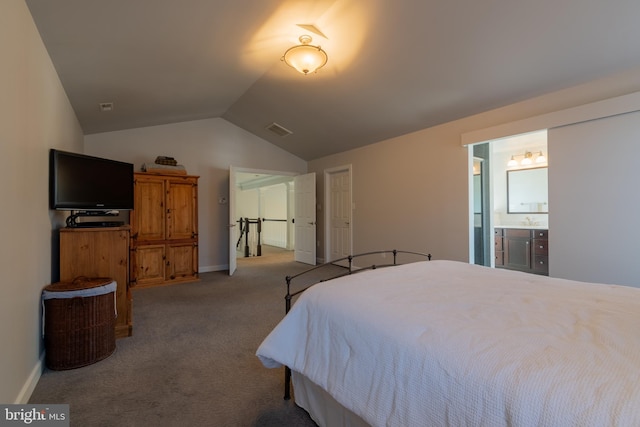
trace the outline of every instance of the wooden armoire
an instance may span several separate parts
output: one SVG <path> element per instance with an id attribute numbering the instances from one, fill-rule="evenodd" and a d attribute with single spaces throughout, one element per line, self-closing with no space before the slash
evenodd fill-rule
<path id="1" fill-rule="evenodd" d="M 198 261 L 197 176 L 139 172 L 134 174 L 134 210 L 130 212 L 131 238 L 130 251 L 131 287 L 144 287 L 198 280 Z"/>

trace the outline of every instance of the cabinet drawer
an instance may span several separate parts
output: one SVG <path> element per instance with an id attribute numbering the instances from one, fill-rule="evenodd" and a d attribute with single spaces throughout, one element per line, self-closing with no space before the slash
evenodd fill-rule
<path id="1" fill-rule="evenodd" d="M 531 230 L 527 229 L 505 229 L 505 237 L 510 238 L 517 238 L 530 239 Z"/>
<path id="2" fill-rule="evenodd" d="M 542 255 L 547 256 L 548 254 L 548 240 L 533 239 L 533 243 L 534 253 L 536 255 Z"/>
<path id="3" fill-rule="evenodd" d="M 496 251 L 495 254 L 495 266 L 503 266 L 504 264 L 504 255 L 503 251 Z"/>
<path id="4" fill-rule="evenodd" d="M 501 238 L 504 234 L 504 229 L 500 228 L 495 228 L 494 230 L 494 234 L 496 237 L 500 236 Z"/>
<path id="5" fill-rule="evenodd" d="M 503 249 L 503 238 L 501 237 L 496 237 L 494 238 L 495 244 L 495 250 L 498 251 L 502 251 Z"/>
<path id="6" fill-rule="evenodd" d="M 548 239 L 548 230 L 541 230 L 535 229 L 530 231 L 532 231 L 532 237 L 535 239 Z"/>
<path id="7" fill-rule="evenodd" d="M 549 269 L 548 268 L 548 256 L 536 255 L 534 258 L 534 262 L 532 267 L 535 273 L 542 274 L 548 274 Z"/>

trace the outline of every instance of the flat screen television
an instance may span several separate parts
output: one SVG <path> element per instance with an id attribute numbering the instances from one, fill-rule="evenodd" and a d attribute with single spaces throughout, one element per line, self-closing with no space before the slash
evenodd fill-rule
<path id="1" fill-rule="evenodd" d="M 51 149 L 50 154 L 50 209 L 87 211 L 96 210 L 102 211 L 113 210 L 133 210 L 133 179 L 134 169 L 133 164 L 75 153 Z"/>

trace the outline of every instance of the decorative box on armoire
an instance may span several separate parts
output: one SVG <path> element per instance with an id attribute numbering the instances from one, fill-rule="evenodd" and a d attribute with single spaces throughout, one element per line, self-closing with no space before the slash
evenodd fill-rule
<path id="1" fill-rule="evenodd" d="M 198 176 L 139 172 L 134 174 L 134 210 L 130 212 L 131 234 L 131 269 L 131 286 L 142 287 L 196 281 L 198 277 L 198 220 L 197 216 Z"/>
<path id="2" fill-rule="evenodd" d="M 132 322 L 132 298 L 129 286 L 129 251 L 130 231 L 128 225 L 119 227 L 81 228 L 64 228 L 60 230 L 60 282 L 72 282 L 79 277 L 95 278 L 102 277 L 108 277 L 116 281 L 116 307 L 115 334 L 117 338 L 131 336 L 133 327 Z"/>

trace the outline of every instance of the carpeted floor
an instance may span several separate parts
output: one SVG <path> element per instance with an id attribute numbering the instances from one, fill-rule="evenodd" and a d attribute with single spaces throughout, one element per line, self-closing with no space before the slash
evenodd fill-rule
<path id="1" fill-rule="evenodd" d="M 238 258 L 238 271 L 231 278 L 226 271 L 201 274 L 200 282 L 133 290 L 134 333 L 132 337 L 117 340 L 115 353 L 102 361 L 86 367 L 65 371 L 45 370 L 28 403 L 66 403 L 70 405 L 71 426 L 316 426 L 306 412 L 290 401 L 283 400 L 283 370 L 264 368 L 254 353 L 262 340 L 284 315 L 285 276 L 305 270 L 310 266 L 294 262 L 292 253 L 267 247 L 262 257 Z"/>

